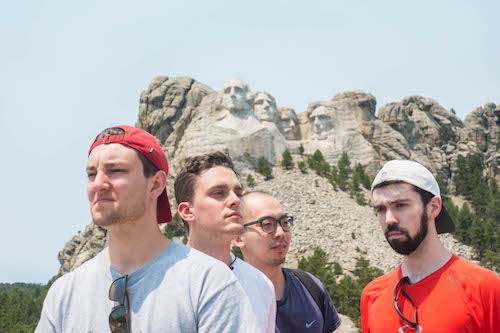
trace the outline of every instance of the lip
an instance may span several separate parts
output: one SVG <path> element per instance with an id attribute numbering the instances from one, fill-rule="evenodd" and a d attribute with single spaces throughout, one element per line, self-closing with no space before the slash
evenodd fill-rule
<path id="1" fill-rule="evenodd" d="M 111 198 L 98 198 L 94 201 L 94 205 L 95 205 L 105 204 L 110 203 L 115 201 Z"/>
<path id="2" fill-rule="evenodd" d="M 242 217 L 240 213 L 238 212 L 233 212 L 231 213 L 226 216 L 227 218 L 231 218 L 235 217 L 241 219 Z"/>
<path id="3" fill-rule="evenodd" d="M 278 243 L 272 246 L 271 245 L 271 249 L 275 250 L 286 249 L 288 246 L 288 244 L 283 242 L 284 243 Z"/>
<path id="4" fill-rule="evenodd" d="M 394 238 L 403 236 L 403 233 L 398 231 L 393 231 L 388 233 L 388 237 L 392 237 Z"/>

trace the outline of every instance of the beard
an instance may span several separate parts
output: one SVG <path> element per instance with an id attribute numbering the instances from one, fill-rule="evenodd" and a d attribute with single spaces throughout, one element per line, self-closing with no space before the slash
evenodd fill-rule
<path id="1" fill-rule="evenodd" d="M 138 219 L 144 215 L 146 209 L 146 205 L 144 200 L 137 200 L 133 206 L 129 206 L 125 208 L 120 209 L 120 208 L 108 211 L 104 211 L 99 213 L 95 213 L 91 211 L 93 222 L 100 227 L 110 227 L 108 226 L 123 224 L 128 221 L 133 221 Z"/>
<path id="2" fill-rule="evenodd" d="M 421 243 L 425 238 L 428 232 L 428 218 L 425 206 L 421 215 L 419 230 L 417 232 L 413 237 L 410 236 L 408 231 L 396 224 L 389 225 L 385 232 L 385 236 L 388 242 L 395 252 L 404 255 L 408 255 L 412 253 L 419 247 Z M 395 231 L 402 233 L 406 237 L 401 237 L 398 239 L 389 239 L 388 233 Z"/>

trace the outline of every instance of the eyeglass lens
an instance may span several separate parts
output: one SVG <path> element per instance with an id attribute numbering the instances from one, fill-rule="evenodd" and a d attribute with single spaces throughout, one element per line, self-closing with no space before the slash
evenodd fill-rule
<path id="1" fill-rule="evenodd" d="M 262 228 L 264 232 L 271 233 L 275 231 L 278 223 L 281 225 L 282 229 L 286 232 L 290 231 L 293 226 L 293 217 L 289 216 L 284 216 L 277 220 L 271 217 L 268 217 L 262 220 Z"/>
<path id="2" fill-rule="evenodd" d="M 113 333 L 129 333 L 130 331 L 129 319 L 127 293 L 126 291 L 128 276 L 126 275 L 115 280 L 111 285 L 109 292 L 109 299 L 119 303 L 119 305 L 115 306 L 112 310 L 109 316 L 109 322 L 110 328 Z"/>
<path id="3" fill-rule="evenodd" d="M 410 283 L 407 281 L 409 281 L 408 277 L 404 277 L 398 281 L 394 289 L 394 292 L 393 301 L 395 309 L 402 320 L 411 327 L 415 328 L 418 327 L 418 322 L 417 307 L 408 295 L 408 294 L 403 291 L 403 287 L 405 283 Z M 406 318 L 403 314 L 401 308 L 397 302 L 401 299 L 398 296 L 399 293 L 408 299 L 409 303 L 410 302 L 414 309 L 414 321 L 412 321 Z M 399 292 L 398 291 L 399 288 Z"/>

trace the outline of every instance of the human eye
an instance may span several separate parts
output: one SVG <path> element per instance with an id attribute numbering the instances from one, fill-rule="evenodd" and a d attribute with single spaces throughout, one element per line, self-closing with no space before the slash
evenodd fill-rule
<path id="1" fill-rule="evenodd" d="M 95 178 L 96 173 L 94 172 L 87 172 L 87 178 L 90 180 L 94 178 Z"/>
<path id="2" fill-rule="evenodd" d="M 231 88 L 229 87 L 225 89 L 224 92 L 225 94 L 229 94 L 231 92 Z"/>
<path id="3" fill-rule="evenodd" d="M 259 105 L 263 104 L 263 100 L 257 100 L 255 103 L 255 105 Z"/>
<path id="4" fill-rule="evenodd" d="M 268 231 L 272 230 L 274 227 L 274 221 L 268 220 L 270 219 L 266 219 L 261 222 L 262 226 L 262 229 L 267 232 Z"/>

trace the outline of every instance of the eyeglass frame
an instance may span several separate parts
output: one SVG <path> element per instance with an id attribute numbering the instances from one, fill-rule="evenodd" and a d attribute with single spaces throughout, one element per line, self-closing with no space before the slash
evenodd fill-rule
<path id="1" fill-rule="evenodd" d="M 123 275 L 113 281 L 110 287 L 108 294 L 108 298 L 113 301 L 120 303 L 113 307 L 110 314 L 108 318 L 111 332 L 113 333 L 117 332 L 118 333 L 125 331 L 129 333 L 131 332 L 131 328 L 129 306 L 129 302 L 127 288 L 128 279 L 128 275 Z M 122 307 L 125 311 L 125 317 L 126 327 L 124 327 L 124 330 L 118 329 L 118 331 L 114 331 L 117 330 L 112 328 L 118 326 L 116 325 L 112 326 L 112 319 L 115 320 L 112 316 L 113 313 Z M 121 279 L 125 279 L 124 285 L 123 296 L 120 298 L 116 297 L 112 297 L 111 293 L 116 283 Z"/>
<path id="2" fill-rule="evenodd" d="M 409 279 L 406 275 L 398 281 L 394 289 L 393 302 L 396 311 L 401 319 L 408 325 L 413 328 L 417 328 L 418 326 L 418 319 L 417 308 L 413 301 L 412 300 L 404 290 L 402 289 L 404 284 L 407 283 L 409 284 Z M 399 298 L 397 298 L 397 290 L 400 284 L 401 284 L 401 286 L 400 290 L 401 294 L 407 298 L 414 308 L 415 312 L 414 313 L 414 322 L 413 322 L 408 319 L 402 314 L 401 309 L 397 301 L 399 301 Z"/>
<path id="3" fill-rule="evenodd" d="M 279 224 L 284 232 L 289 232 L 293 229 L 294 223 L 294 217 L 287 214 L 283 214 L 279 219 L 275 219 L 274 217 L 270 216 L 266 216 L 262 217 L 255 221 L 247 223 L 242 226 L 246 227 L 259 223 L 263 232 L 266 233 L 270 234 L 274 233 L 277 229 L 278 224 Z M 274 222 L 274 226 L 272 230 L 270 231 L 265 231 L 262 224 L 264 220 L 269 219 Z M 285 217 L 292 220 L 290 221 L 291 226 L 286 231 L 281 222 L 284 217 L 285 219 Z"/>

